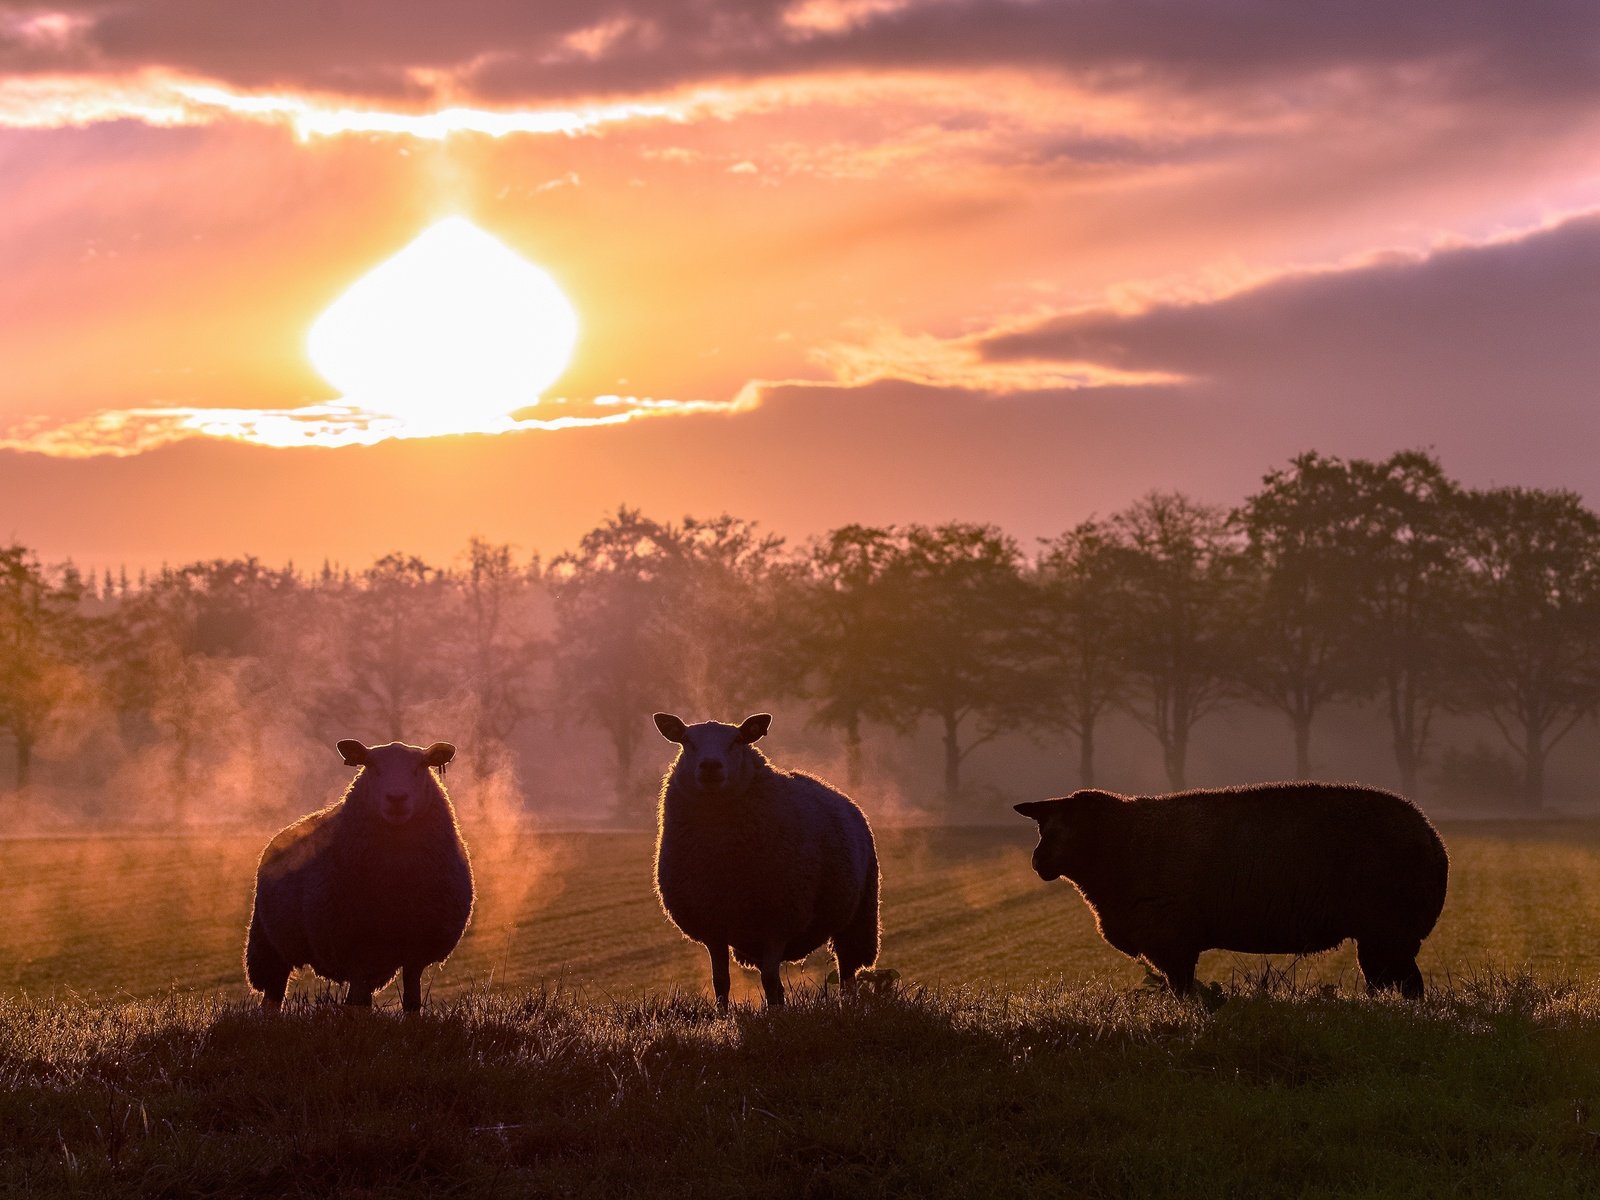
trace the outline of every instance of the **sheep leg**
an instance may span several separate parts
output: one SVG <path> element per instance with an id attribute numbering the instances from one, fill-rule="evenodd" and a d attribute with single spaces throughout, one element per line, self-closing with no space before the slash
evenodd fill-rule
<path id="1" fill-rule="evenodd" d="M 1193 989 L 1199 952 L 1173 949 L 1145 955 L 1151 966 L 1164 977 L 1171 991 L 1178 996 L 1188 995 Z"/>
<path id="2" fill-rule="evenodd" d="M 281 1009 L 292 968 L 271 946 L 253 913 L 247 938 L 246 955 L 246 976 L 251 986 L 263 993 L 262 1007 L 266 1011 L 275 1012 Z"/>
<path id="3" fill-rule="evenodd" d="M 348 1007 L 365 1008 L 371 1009 L 373 988 L 370 984 L 360 984 L 353 981 L 349 986 L 343 1003 Z"/>
<path id="4" fill-rule="evenodd" d="M 760 974 L 767 1007 L 781 1007 L 785 1005 L 784 990 L 781 975 L 781 957 L 777 951 L 770 951 L 762 956 L 760 963 Z"/>
<path id="5" fill-rule="evenodd" d="M 1399 946 L 1357 939 L 1358 964 L 1365 978 L 1369 995 L 1383 990 L 1396 989 L 1407 999 L 1419 999 L 1424 993 L 1423 980 L 1415 959 L 1421 943 Z"/>
<path id="6" fill-rule="evenodd" d="M 408 1013 L 420 1012 L 422 1006 L 422 1001 L 420 984 L 423 967 L 419 966 L 407 966 L 402 969 L 402 1009 Z"/>
<path id="7" fill-rule="evenodd" d="M 879 921 L 877 865 L 874 860 L 871 876 L 856 912 L 845 927 L 832 940 L 841 993 L 848 994 L 855 992 L 858 972 L 876 962 L 879 946 Z"/>
<path id="8" fill-rule="evenodd" d="M 725 945 L 708 945 L 713 986 L 718 1012 L 724 1012 L 728 1009 L 730 986 L 729 947 Z"/>

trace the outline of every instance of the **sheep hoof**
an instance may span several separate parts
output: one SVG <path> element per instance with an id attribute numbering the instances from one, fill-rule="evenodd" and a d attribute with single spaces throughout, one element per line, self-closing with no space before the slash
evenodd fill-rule
<path id="1" fill-rule="evenodd" d="M 264 997 L 262 1001 L 262 1011 L 268 1013 L 277 1013 L 281 1011 L 283 1003 L 282 998 Z"/>

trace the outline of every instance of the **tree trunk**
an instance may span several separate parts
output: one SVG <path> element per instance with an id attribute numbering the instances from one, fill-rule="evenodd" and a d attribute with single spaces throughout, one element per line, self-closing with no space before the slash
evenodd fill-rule
<path id="1" fill-rule="evenodd" d="M 1401 694 L 1402 683 L 1391 680 L 1389 687 L 1389 711 L 1394 755 L 1400 778 L 1401 792 L 1409 798 L 1415 798 L 1422 755 L 1417 734 L 1418 720 L 1415 710 L 1415 701 L 1410 688 L 1406 689 L 1405 698 Z"/>
<path id="2" fill-rule="evenodd" d="M 34 740 L 31 736 L 17 735 L 15 739 L 15 773 L 16 789 L 20 791 L 28 786 L 31 776 L 31 764 Z"/>
<path id="3" fill-rule="evenodd" d="M 956 806 L 960 790 L 960 775 L 961 757 L 959 741 L 959 724 L 958 719 L 947 716 L 943 718 L 945 730 L 943 742 L 945 763 L 944 776 L 944 801 L 947 809 L 953 810 Z"/>
<path id="4" fill-rule="evenodd" d="M 634 785 L 634 742 L 630 736 L 614 737 L 614 749 L 617 771 L 617 797 L 616 810 L 621 818 L 629 824 L 642 824 L 648 813 L 641 810 L 638 798 L 633 795 Z"/>
<path id="5" fill-rule="evenodd" d="M 1541 731 L 1536 732 L 1532 727 L 1526 729 L 1525 753 L 1524 803 L 1527 808 L 1536 811 L 1544 807 L 1546 752 Z"/>
<path id="6" fill-rule="evenodd" d="M 1095 779 L 1094 754 L 1095 754 L 1094 725 L 1093 720 L 1087 720 L 1083 723 L 1080 739 L 1079 770 L 1080 787 L 1093 787 Z"/>
<path id="7" fill-rule="evenodd" d="M 1294 718 L 1293 725 L 1296 761 L 1295 772 L 1298 779 L 1308 779 L 1311 774 L 1310 746 L 1311 742 L 1311 718 L 1307 715 Z"/>
<path id="8" fill-rule="evenodd" d="M 1397 768 L 1399 772 L 1402 794 L 1410 798 L 1415 799 L 1418 770 L 1417 758 L 1409 738 L 1402 738 L 1397 734 L 1393 744 Z"/>
<path id="9" fill-rule="evenodd" d="M 852 714 L 848 719 L 845 727 L 846 777 L 847 789 L 852 796 L 858 791 L 861 782 L 863 750 L 859 716 Z"/>
<path id="10" fill-rule="evenodd" d="M 1170 785 L 1173 790 L 1180 791 L 1186 789 L 1186 765 L 1187 735 L 1186 731 L 1175 729 L 1164 748 L 1165 765 Z"/>

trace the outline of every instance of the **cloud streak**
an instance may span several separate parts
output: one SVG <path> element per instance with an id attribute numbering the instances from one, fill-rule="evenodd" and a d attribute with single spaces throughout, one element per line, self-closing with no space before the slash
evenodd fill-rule
<path id="1" fill-rule="evenodd" d="M 812 350 L 808 358 L 830 372 L 826 381 L 791 380 L 765 386 L 807 386 L 809 382 L 830 387 L 862 388 L 888 380 L 932 388 L 951 389 L 1000 396 L 1019 393 L 1162 385 L 1184 382 L 1181 374 L 1163 370 L 1131 368 L 1057 355 L 1021 356 L 998 361 L 983 354 L 987 333 L 948 339 L 925 333 L 911 333 L 890 327 L 874 326 L 858 341 L 832 343 Z"/>
<path id="2" fill-rule="evenodd" d="M 554 431 L 624 424 L 646 418 L 737 412 L 754 402 L 749 398 L 726 402 L 606 395 L 584 400 L 542 399 L 536 416 L 510 415 L 492 417 L 442 430 L 436 423 L 421 427 L 398 417 L 349 404 L 328 403 L 289 408 L 246 408 L 159 406 L 111 410 L 62 421 L 35 418 L 0 432 L 0 449 L 64 458 L 130 457 L 193 439 L 228 441 L 277 448 L 335 448 L 376 445 L 388 441 L 464 435 L 495 435 L 528 431 Z"/>
<path id="3" fill-rule="evenodd" d="M 577 135 L 610 124 L 637 121 L 683 121 L 693 106 L 658 102 L 612 103 L 576 108 L 495 109 L 457 105 L 421 111 L 342 105 L 291 93 L 242 93 L 217 84 L 183 79 L 154 69 L 111 78 L 88 75 L 56 76 L 14 76 L 0 78 L 0 126 L 23 129 L 71 128 L 110 121 L 133 120 L 157 127 L 203 125 L 230 118 L 286 125 L 300 140 L 344 135 L 381 134 L 437 141 L 455 134 L 479 134 L 497 138 L 513 135 Z"/>
<path id="4" fill-rule="evenodd" d="M 351 0 L 331 8 L 320 0 L 288 0 L 266 7 L 219 5 L 207 0 L 108 0 L 91 4 L 7 4 L 0 7 L 0 70 L 19 74 L 121 72 L 155 66 L 245 89 L 294 89 L 434 105 L 449 91 L 486 101 L 647 92 L 685 84 L 817 71 L 1011 67 L 1196 93 L 1291 81 L 1329 71 L 1448 69 L 1462 88 L 1498 96 L 1595 92 L 1594 36 L 1600 15 L 1587 0 L 1435 0 L 1397 7 L 1386 0 L 1345 0 L 1339 4 L 1285 5 L 1272 0 L 1077 0 L 1071 3 L 1000 0 L 622 0 L 603 6 L 530 5 L 510 0 L 462 0 L 445 8 L 425 0 Z"/>
<path id="5" fill-rule="evenodd" d="M 653 113 L 663 98 L 700 91 L 735 95 L 784 81 L 934 76 L 949 80 L 1000 72 L 1110 106 L 1136 96 L 1150 110 L 1152 128 L 1226 110 L 1232 122 L 1280 118 L 1298 111 L 1389 105 L 1402 95 L 1409 106 L 1579 112 L 1600 97 L 1600 10 L 1585 0 L 1436 0 L 1397 8 L 1384 0 L 1289 6 L 1270 0 L 1079 0 L 1067 4 L 1020 0 L 619 0 L 601 10 L 470 0 L 444 8 L 421 0 L 354 0 L 331 9 L 321 0 L 291 0 L 259 10 L 196 0 L 114 1 L 80 5 L 0 4 L 0 73 L 15 94 L 0 103 L 0 118 L 41 124 L 51 119 L 115 119 L 113 103 L 62 99 L 76 90 L 120 91 L 123 115 L 160 124 L 270 111 L 307 132 L 398 132 L 433 138 L 450 132 L 563 133 Z M 800 88 L 787 101 L 808 102 Z"/>

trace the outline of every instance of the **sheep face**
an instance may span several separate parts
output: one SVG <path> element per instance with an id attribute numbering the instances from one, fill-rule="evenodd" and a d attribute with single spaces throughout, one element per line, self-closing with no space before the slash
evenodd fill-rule
<path id="1" fill-rule="evenodd" d="M 338 742 L 337 747 L 347 765 L 359 766 L 361 770 L 345 802 L 359 807 L 365 814 L 395 825 L 404 824 L 440 799 L 440 785 L 432 772 L 445 766 L 454 757 L 455 747 L 449 743 L 437 742 L 426 748 L 395 742 L 370 748 L 355 740 Z"/>
<path id="2" fill-rule="evenodd" d="M 675 777 L 708 795 L 737 795 L 748 789 L 763 757 L 751 747 L 767 733 L 772 718 L 766 714 L 751 716 L 738 726 L 712 721 L 689 726 L 672 714 L 657 713 L 654 720 L 662 736 L 682 747 L 673 768 Z"/>
<path id="3" fill-rule="evenodd" d="M 1108 793 L 1086 789 L 1065 797 L 1014 805 L 1015 811 L 1038 822 L 1041 838 L 1032 855 L 1033 868 L 1043 881 L 1049 882 L 1064 877 L 1071 879 L 1078 876 L 1083 864 L 1092 860 L 1098 844 L 1100 828 L 1108 813 L 1121 803 L 1121 798 Z"/>

